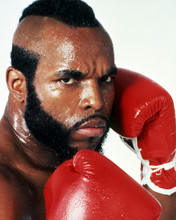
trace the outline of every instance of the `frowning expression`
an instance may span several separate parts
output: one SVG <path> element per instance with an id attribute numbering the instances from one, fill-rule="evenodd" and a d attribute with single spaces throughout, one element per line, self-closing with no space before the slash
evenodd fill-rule
<path id="1" fill-rule="evenodd" d="M 71 131 L 69 139 L 69 145 L 78 149 L 87 148 L 95 148 L 107 129 L 107 121 L 110 117 L 114 96 L 114 90 L 113 79 L 116 74 L 116 68 L 114 62 L 113 47 L 109 37 L 102 27 L 92 28 L 72 28 L 51 18 L 47 18 L 45 21 L 45 28 L 43 28 L 42 38 L 38 44 L 28 46 L 32 50 L 40 54 L 40 59 L 37 70 L 35 74 L 34 85 L 36 94 L 41 103 L 43 110 L 64 126 Z"/>

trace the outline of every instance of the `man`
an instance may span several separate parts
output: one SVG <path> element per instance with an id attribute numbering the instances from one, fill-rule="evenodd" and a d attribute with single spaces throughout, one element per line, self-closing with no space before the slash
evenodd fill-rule
<path id="1" fill-rule="evenodd" d="M 23 13 L 13 39 L 13 45 L 11 54 L 12 66 L 7 69 L 7 82 L 10 93 L 5 112 L 0 124 L 1 155 L 0 206 L 0 215 L 2 220 L 11 219 L 45 219 L 45 208 L 43 192 L 46 183 L 49 177 L 56 168 L 63 162 L 73 157 L 76 152 L 82 149 L 91 149 L 100 152 L 102 144 L 108 130 L 108 123 L 111 114 L 115 93 L 113 79 L 116 75 L 117 71 L 114 61 L 113 46 L 110 38 L 99 22 L 95 18 L 91 8 L 79 1 L 54 1 L 40 0 L 28 7 Z M 171 203 L 176 198 L 161 195 L 161 202 L 164 201 Z"/>
<path id="2" fill-rule="evenodd" d="M 20 216 L 27 219 L 29 215 L 33 219 L 44 219 L 44 207 L 43 190 L 46 182 L 49 176 L 60 163 L 72 157 L 77 150 L 88 148 L 92 149 L 99 148 L 108 128 L 107 123 L 113 103 L 114 91 L 112 80 L 116 73 L 116 68 L 114 62 L 112 43 L 108 35 L 94 17 L 90 8 L 84 4 L 78 1 L 71 1 L 67 3 L 54 1 L 41 1 L 42 9 L 36 9 L 31 7 L 24 12 L 14 36 L 11 56 L 12 60 L 12 66 L 7 69 L 7 79 L 10 92 L 9 99 L 4 116 L 1 121 L 1 139 L 3 144 L 1 150 L 1 183 L 1 202 L 1 219 L 13 219 L 15 215 Z M 54 19 L 49 16 L 33 16 L 37 13 L 47 13 L 50 15 L 50 9 L 54 17 L 58 17 L 61 21 Z M 61 7 L 63 10 L 62 14 L 57 16 L 57 14 Z M 34 15 L 25 17 L 25 13 Z M 11 200 L 10 208 L 6 208 Z M 48 3 L 51 7 L 48 11 Z"/>

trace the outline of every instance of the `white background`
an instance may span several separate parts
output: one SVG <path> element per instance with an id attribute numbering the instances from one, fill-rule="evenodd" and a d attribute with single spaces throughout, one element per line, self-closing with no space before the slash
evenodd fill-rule
<path id="1" fill-rule="evenodd" d="M 93 8 L 97 17 L 109 33 L 112 39 L 114 45 L 116 61 L 117 66 L 126 68 L 140 72 L 156 81 L 169 91 L 176 103 L 176 94 L 175 90 L 176 78 L 176 0 L 91 0 L 86 0 Z M 24 7 L 31 3 L 34 0 L 0 0 L 0 117 L 2 116 L 8 95 L 5 80 L 5 73 L 6 69 L 10 64 L 10 54 L 12 37 L 17 25 L 19 18 Z M 138 181 L 140 177 L 139 162 L 134 153 L 132 152 L 121 143 L 117 135 L 111 130 L 105 145 L 105 154 L 131 176 Z"/>

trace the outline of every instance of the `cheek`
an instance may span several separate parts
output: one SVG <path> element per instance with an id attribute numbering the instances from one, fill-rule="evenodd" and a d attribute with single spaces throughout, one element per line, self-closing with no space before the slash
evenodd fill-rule
<path id="1" fill-rule="evenodd" d="M 59 89 L 53 89 L 50 87 L 49 89 L 45 89 L 45 90 L 46 91 L 41 94 L 39 94 L 39 98 L 41 102 L 41 105 L 44 110 L 45 111 L 59 122 L 63 123 L 66 127 L 70 127 L 71 126 L 76 122 L 77 122 L 80 117 L 78 114 L 76 114 L 78 106 L 79 106 L 79 95 L 75 93 L 77 92 L 75 91 L 70 91 Z"/>
<path id="2" fill-rule="evenodd" d="M 61 120 L 62 118 L 66 119 L 70 117 L 74 114 L 76 105 L 76 100 L 70 99 L 70 95 L 69 97 L 63 96 L 61 93 L 60 96 L 50 96 L 48 100 L 46 99 L 42 102 L 42 106 L 45 110 L 46 111 L 54 117 Z"/>
<path id="3" fill-rule="evenodd" d="M 43 86 L 43 87 L 37 90 L 37 95 L 40 100 L 42 103 L 46 102 L 48 103 L 53 100 L 56 99 L 61 99 L 62 95 L 61 90 L 57 89 L 54 89 L 56 88 L 52 85 L 46 85 L 48 86 Z"/>
<path id="4" fill-rule="evenodd" d="M 103 95 L 104 105 L 105 110 L 107 115 L 110 116 L 114 100 L 115 95 L 115 91 L 114 86 L 111 86 L 111 87 L 103 91 Z"/>

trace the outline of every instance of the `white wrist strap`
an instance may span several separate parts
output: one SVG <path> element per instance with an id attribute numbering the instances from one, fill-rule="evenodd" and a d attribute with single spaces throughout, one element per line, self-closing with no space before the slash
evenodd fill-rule
<path id="1" fill-rule="evenodd" d="M 172 193 L 176 192 L 176 187 L 174 187 L 170 189 L 164 189 L 159 187 L 152 182 L 150 178 L 152 173 L 154 173 L 162 169 L 168 170 L 174 167 L 175 169 L 176 163 L 176 155 L 174 158 L 171 162 L 162 164 L 163 165 L 159 165 L 153 166 L 155 165 L 150 165 L 148 160 L 144 160 L 142 157 L 141 153 L 141 149 L 138 148 L 137 143 L 137 138 L 133 138 L 132 141 L 133 146 L 136 152 L 137 156 L 140 160 L 143 166 L 142 174 L 143 178 L 142 181 L 142 185 L 146 185 L 147 184 L 150 188 L 156 192 L 167 195 L 171 195 Z"/>

